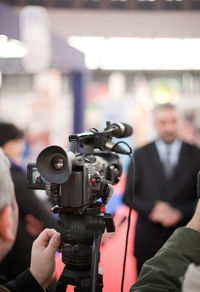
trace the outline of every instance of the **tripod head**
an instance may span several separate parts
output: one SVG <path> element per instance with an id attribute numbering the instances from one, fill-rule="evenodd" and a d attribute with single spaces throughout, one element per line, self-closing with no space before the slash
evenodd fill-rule
<path id="1" fill-rule="evenodd" d="M 65 213 L 60 214 L 58 222 L 61 228 L 60 230 L 62 239 L 71 244 L 63 244 L 62 260 L 65 265 L 63 272 L 58 282 L 56 292 L 65 292 L 68 284 L 76 286 L 75 291 L 98 291 L 102 291 L 103 284 L 102 275 L 98 273 L 98 265 L 100 257 L 99 249 L 102 235 L 106 227 L 108 232 L 114 232 L 115 228 L 112 216 L 111 214 L 106 214 L 100 213 L 104 206 L 98 201 L 94 206 L 89 208 L 85 214 L 77 215 Z"/>

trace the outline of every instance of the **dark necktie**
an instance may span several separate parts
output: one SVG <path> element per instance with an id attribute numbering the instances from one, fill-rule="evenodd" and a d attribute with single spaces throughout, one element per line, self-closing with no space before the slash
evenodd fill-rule
<path id="1" fill-rule="evenodd" d="M 170 160 L 170 148 L 171 147 L 167 146 L 166 158 L 164 162 L 164 168 L 167 178 L 171 178 L 171 177 L 173 173 L 173 167 Z"/>

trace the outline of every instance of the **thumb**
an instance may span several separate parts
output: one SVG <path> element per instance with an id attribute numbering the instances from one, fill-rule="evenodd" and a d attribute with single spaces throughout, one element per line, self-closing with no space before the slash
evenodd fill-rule
<path id="1" fill-rule="evenodd" d="M 52 253 L 56 252 L 56 251 L 60 245 L 61 241 L 60 234 L 56 232 L 51 238 L 48 245 L 47 250 Z"/>

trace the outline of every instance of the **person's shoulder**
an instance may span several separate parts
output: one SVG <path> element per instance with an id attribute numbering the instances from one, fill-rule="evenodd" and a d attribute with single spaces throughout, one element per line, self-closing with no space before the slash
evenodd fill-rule
<path id="1" fill-rule="evenodd" d="M 11 163 L 11 167 L 10 168 L 11 172 L 16 173 L 23 173 L 22 169 L 19 165 Z"/>
<path id="2" fill-rule="evenodd" d="M 135 153 L 142 153 L 148 151 L 150 151 L 155 148 L 155 142 L 153 142 L 155 141 L 148 143 L 140 147 L 136 148 Z"/>
<path id="3" fill-rule="evenodd" d="M 200 154 L 200 148 L 193 144 L 183 141 L 182 144 L 183 142 L 183 148 L 184 148 L 189 151 Z"/>
<path id="4" fill-rule="evenodd" d="M 16 165 L 11 165 L 10 171 L 11 173 L 12 178 L 15 182 L 16 179 L 17 181 L 26 180 L 26 176 L 22 169 L 18 166 Z"/>

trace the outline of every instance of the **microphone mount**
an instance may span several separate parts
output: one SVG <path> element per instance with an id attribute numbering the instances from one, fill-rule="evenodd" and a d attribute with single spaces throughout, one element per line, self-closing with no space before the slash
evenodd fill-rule
<path id="1" fill-rule="evenodd" d="M 70 150 L 74 152 L 77 151 L 78 146 L 78 142 L 81 145 L 79 146 L 83 148 L 83 153 L 88 154 L 89 154 L 93 153 L 95 148 L 98 149 L 105 151 L 110 150 L 108 151 L 113 151 L 120 154 L 130 154 L 131 152 L 130 148 L 128 146 L 129 150 L 128 151 L 122 147 L 118 145 L 120 143 L 113 143 L 112 141 L 112 137 L 120 138 L 127 137 L 131 135 L 133 131 L 131 126 L 127 124 L 123 123 L 115 123 L 111 124 L 108 120 L 106 123 L 106 128 L 101 132 L 99 131 L 95 128 L 91 128 L 89 132 L 78 134 L 74 134 L 69 136 L 70 146 L 71 144 L 71 148 Z"/>

